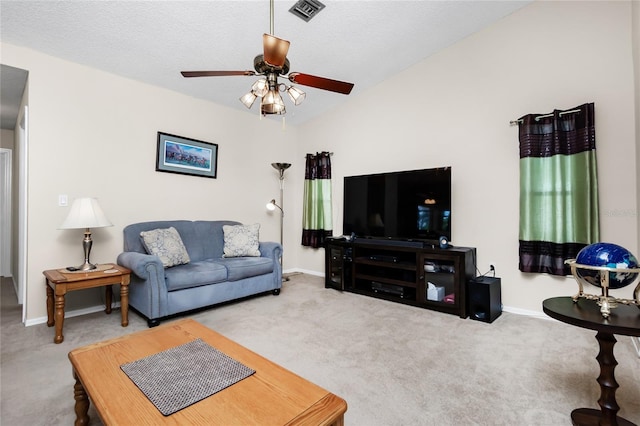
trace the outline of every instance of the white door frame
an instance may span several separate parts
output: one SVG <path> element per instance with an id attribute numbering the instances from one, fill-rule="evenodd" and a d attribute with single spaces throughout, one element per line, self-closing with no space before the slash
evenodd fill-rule
<path id="1" fill-rule="evenodd" d="M 26 324 L 27 310 L 27 250 L 27 206 L 28 170 L 28 159 L 29 121 L 28 106 L 25 104 L 18 128 L 19 165 L 18 190 L 18 293 L 18 298 L 22 305 L 22 322 Z"/>
<path id="2" fill-rule="evenodd" d="M 12 149 L 0 148 L 0 276 L 7 277 L 11 277 L 11 266 L 12 228 L 12 189 Z"/>

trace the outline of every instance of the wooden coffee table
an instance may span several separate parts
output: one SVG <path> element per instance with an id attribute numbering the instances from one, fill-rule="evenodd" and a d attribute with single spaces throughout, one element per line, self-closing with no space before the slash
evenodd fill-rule
<path id="1" fill-rule="evenodd" d="M 114 339 L 75 349 L 68 354 L 76 381 L 74 388 L 76 425 L 88 425 L 89 399 L 93 403 L 104 425 L 142 424 L 172 424 L 245 425 L 249 424 L 282 425 L 322 425 L 343 426 L 347 403 L 341 398 L 232 341 L 191 319 L 184 319 Z M 217 393 L 171 415 L 165 417 L 120 368 L 121 365 L 199 339 L 257 372 Z"/>

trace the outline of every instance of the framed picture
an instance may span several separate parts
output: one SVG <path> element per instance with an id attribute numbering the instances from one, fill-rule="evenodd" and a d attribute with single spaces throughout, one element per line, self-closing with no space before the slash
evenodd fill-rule
<path id="1" fill-rule="evenodd" d="M 156 167 L 156 171 L 191 175 L 210 178 L 217 178 L 218 145 L 193 139 L 160 132 L 158 132 Z"/>

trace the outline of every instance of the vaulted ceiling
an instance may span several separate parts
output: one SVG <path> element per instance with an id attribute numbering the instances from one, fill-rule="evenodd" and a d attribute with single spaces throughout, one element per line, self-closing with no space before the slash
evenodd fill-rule
<path id="1" fill-rule="evenodd" d="M 250 112 L 238 100 L 258 78 L 243 76 L 184 79 L 179 72 L 183 70 L 253 70 L 253 57 L 262 52 L 262 34 L 270 32 L 270 4 L 268 0 L 252 1 L 4 1 L 0 2 L 0 37 L 3 42 L 26 47 L 51 55 L 251 113 L 257 115 L 256 106 Z M 288 57 L 293 71 L 355 83 L 352 94 L 348 96 L 303 86 L 299 87 L 307 93 L 305 102 L 296 107 L 285 97 L 288 124 L 301 124 L 426 58 L 528 4 L 532 0 L 516 1 L 463 0 L 435 1 L 337 1 L 321 0 L 325 7 L 308 22 L 288 11 L 297 0 L 276 0 L 275 5 L 274 34 L 291 42 Z M 3 107 L 9 93 L 2 87 Z"/>

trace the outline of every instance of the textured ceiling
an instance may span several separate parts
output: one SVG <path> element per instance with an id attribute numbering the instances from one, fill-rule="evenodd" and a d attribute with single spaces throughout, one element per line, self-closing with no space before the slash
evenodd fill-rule
<path id="1" fill-rule="evenodd" d="M 269 32 L 269 1 L 2 1 L 0 5 L 0 38 L 4 42 L 27 47 L 55 56 L 255 114 L 258 111 L 248 111 L 238 100 L 257 78 L 244 76 L 185 79 L 179 74 L 180 70 L 253 70 L 253 57 L 262 51 L 262 34 Z M 353 96 L 526 5 L 531 1 L 321 1 L 326 6 L 308 23 L 289 12 L 296 0 L 276 0 L 275 4 L 274 35 L 292 41 L 288 56 L 291 70 L 354 83 Z M 345 101 L 348 96 L 301 86 L 307 94 L 305 102 L 296 107 L 285 98 L 288 124 L 300 124 Z"/>

